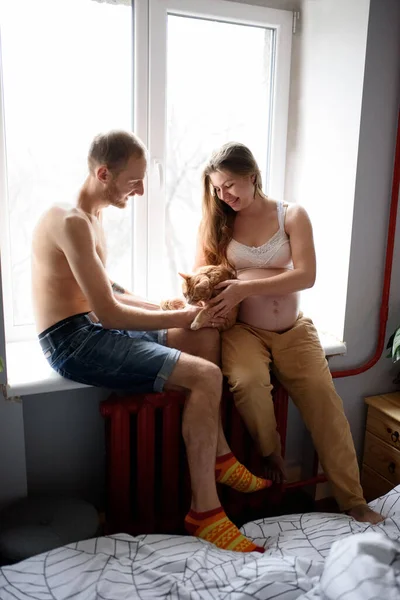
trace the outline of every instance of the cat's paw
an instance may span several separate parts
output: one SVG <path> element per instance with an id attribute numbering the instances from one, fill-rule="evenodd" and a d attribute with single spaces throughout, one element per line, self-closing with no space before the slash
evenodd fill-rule
<path id="1" fill-rule="evenodd" d="M 212 325 L 209 321 L 209 315 L 205 309 L 203 309 L 197 314 L 190 327 L 190 329 L 195 330 L 197 330 L 203 327 L 209 327 Z"/>
<path id="2" fill-rule="evenodd" d="M 186 307 L 186 303 L 183 299 L 179 298 L 173 298 L 175 299 L 163 300 L 160 304 L 160 306 L 162 310 L 180 310 L 185 308 Z"/>

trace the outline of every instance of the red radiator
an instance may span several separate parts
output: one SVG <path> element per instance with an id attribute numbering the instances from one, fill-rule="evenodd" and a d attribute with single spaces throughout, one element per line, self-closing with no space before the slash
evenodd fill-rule
<path id="1" fill-rule="evenodd" d="M 107 509 L 106 513 L 107 533 L 122 531 L 135 535 L 141 533 L 181 533 L 184 517 L 190 507 L 190 483 L 184 445 L 181 433 L 181 424 L 184 395 L 176 392 L 136 395 L 120 397 L 115 394 L 101 404 L 101 414 L 106 418 L 107 468 Z M 239 460 L 256 473 L 263 474 L 260 456 L 241 420 L 232 400 L 231 394 L 225 389 L 222 404 L 223 426 L 232 450 Z M 267 490 L 248 495 L 239 493 L 224 486 L 219 486 L 219 496 L 228 515 L 239 521 L 262 510 L 264 505 L 271 502 L 271 491 Z M 275 412 L 284 452 L 285 448 L 288 399 L 286 391 L 277 383 L 274 393 Z"/>

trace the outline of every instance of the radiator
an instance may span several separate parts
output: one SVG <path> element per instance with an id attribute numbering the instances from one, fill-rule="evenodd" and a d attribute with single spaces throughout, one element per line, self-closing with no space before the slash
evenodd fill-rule
<path id="1" fill-rule="evenodd" d="M 105 419 L 106 428 L 107 484 L 106 533 L 125 532 L 135 535 L 142 533 L 183 533 L 183 519 L 190 507 L 190 481 L 181 429 L 184 395 L 176 392 L 166 392 L 126 396 L 122 397 L 114 394 L 101 404 L 101 413 Z M 222 401 L 222 417 L 225 434 L 236 457 L 255 473 L 262 474 L 262 466 L 259 454 L 240 418 L 229 391 L 225 388 Z M 251 494 L 242 494 L 224 486 L 219 486 L 218 492 L 223 506 L 229 516 L 237 522 L 248 520 L 255 517 L 272 498 L 270 489 Z M 285 446 L 288 399 L 286 391 L 276 383 L 274 394 L 275 413 L 284 451 Z"/>

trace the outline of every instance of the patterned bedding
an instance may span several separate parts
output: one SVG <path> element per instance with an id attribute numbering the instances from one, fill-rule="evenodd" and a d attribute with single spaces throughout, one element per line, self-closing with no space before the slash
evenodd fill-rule
<path id="1" fill-rule="evenodd" d="M 36 556 L 12 566 L 0 568 L 0 600 L 111 600 L 134 599 L 203 600 L 219 599 L 230 600 L 370 600 L 374 599 L 395 600 L 400 599 L 400 485 L 388 494 L 369 504 L 387 516 L 384 522 L 376 526 L 358 523 L 343 515 L 312 513 L 260 520 L 246 524 L 242 529 L 246 535 L 267 548 L 265 554 L 244 554 L 222 551 L 201 540 L 189 537 L 158 535 L 145 535 L 134 537 L 122 534 L 79 542 Z"/>

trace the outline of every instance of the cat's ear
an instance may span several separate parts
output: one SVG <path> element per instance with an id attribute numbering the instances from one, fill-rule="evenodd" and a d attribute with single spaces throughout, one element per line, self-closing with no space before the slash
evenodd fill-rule
<path id="1" fill-rule="evenodd" d="M 184 279 L 186 281 L 188 281 L 189 280 L 191 276 L 189 274 L 181 273 L 183 272 L 178 272 L 178 275 Z"/>
<path id="2" fill-rule="evenodd" d="M 199 290 L 208 290 L 210 287 L 210 281 L 208 277 L 202 277 L 198 283 L 196 283 L 196 289 Z"/>

